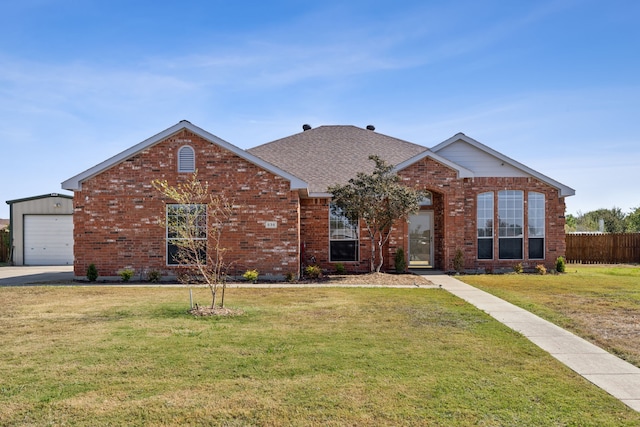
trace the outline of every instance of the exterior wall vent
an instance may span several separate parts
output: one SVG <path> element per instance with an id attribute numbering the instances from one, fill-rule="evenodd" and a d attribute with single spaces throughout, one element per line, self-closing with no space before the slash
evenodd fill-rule
<path id="1" fill-rule="evenodd" d="M 193 148 L 189 146 L 184 146 L 179 149 L 178 154 L 178 172 L 195 172 L 195 153 Z"/>

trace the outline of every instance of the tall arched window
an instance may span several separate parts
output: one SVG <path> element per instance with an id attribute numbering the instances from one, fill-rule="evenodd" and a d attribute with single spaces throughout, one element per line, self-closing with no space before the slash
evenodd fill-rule
<path id="1" fill-rule="evenodd" d="M 493 259 L 494 213 L 494 192 L 486 192 L 477 195 L 477 255 L 478 259 Z"/>
<path id="2" fill-rule="evenodd" d="M 523 259 L 524 227 L 524 213 L 523 209 L 524 199 L 524 192 L 521 190 L 504 190 L 498 192 L 498 221 L 497 225 L 498 231 L 498 247 L 500 259 Z"/>
<path id="3" fill-rule="evenodd" d="M 195 152 L 193 148 L 189 146 L 182 146 L 178 151 L 178 172 L 195 172 Z"/>
<path id="4" fill-rule="evenodd" d="M 545 196 L 543 193 L 533 192 L 528 192 L 528 235 L 529 259 L 545 259 Z"/>

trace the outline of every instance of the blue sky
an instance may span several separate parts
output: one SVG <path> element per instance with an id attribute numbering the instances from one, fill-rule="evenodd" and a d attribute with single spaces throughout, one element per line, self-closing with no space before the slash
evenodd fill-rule
<path id="1" fill-rule="evenodd" d="M 65 193 L 59 183 L 184 119 L 240 147 L 248 148 L 299 132 L 304 122 L 316 126 L 331 124 L 375 125 L 378 132 L 432 147 L 459 131 L 577 190 L 567 201 L 568 214 L 618 206 L 624 213 L 640 205 L 640 25 L 640 3 L 634 0 L 444 1 L 258 1 L 0 0 L 3 24 L 0 28 L 0 217 L 8 218 L 9 210 L 4 201 L 54 192 Z"/>

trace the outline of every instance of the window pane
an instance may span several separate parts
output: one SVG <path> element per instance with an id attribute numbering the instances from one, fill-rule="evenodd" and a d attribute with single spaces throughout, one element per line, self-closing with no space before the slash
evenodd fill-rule
<path id="1" fill-rule="evenodd" d="M 477 208 L 477 233 L 478 237 L 493 237 L 493 219 L 494 215 L 493 206 L 493 195 L 492 191 L 487 193 L 482 193 L 478 195 Z"/>
<path id="2" fill-rule="evenodd" d="M 343 212 L 337 205 L 330 204 L 329 228 L 330 252 L 329 257 L 330 261 L 358 261 L 358 256 L 359 237 L 358 232 L 358 221 L 353 221 L 346 217 Z"/>
<path id="3" fill-rule="evenodd" d="M 517 190 L 506 190 L 498 192 L 498 198 L 499 210 L 498 214 L 499 222 L 499 237 L 521 237 L 523 234 L 523 191 Z"/>
<path id="4" fill-rule="evenodd" d="M 330 241 L 331 260 L 332 262 L 343 261 L 358 261 L 358 241 L 353 241 L 342 240 L 340 241 Z"/>
<path id="5" fill-rule="evenodd" d="M 178 254 L 178 246 L 172 243 L 170 240 L 167 244 L 167 263 L 170 265 L 178 265 L 179 263 L 177 256 Z"/>
<path id="6" fill-rule="evenodd" d="M 500 238 L 499 241 L 499 259 L 523 259 L 523 238 Z"/>
<path id="7" fill-rule="evenodd" d="M 544 238 L 529 238 L 529 259 L 544 259 Z"/>
<path id="8" fill-rule="evenodd" d="M 358 232 L 357 221 L 352 221 L 344 215 L 342 210 L 335 205 L 330 205 L 330 240 L 358 240 Z"/>
<path id="9" fill-rule="evenodd" d="M 478 259 L 493 259 L 493 238 L 489 239 L 478 239 Z"/>
<path id="10" fill-rule="evenodd" d="M 535 192 L 530 192 L 528 195 L 528 229 L 529 237 L 545 237 L 545 203 L 544 194 Z"/>

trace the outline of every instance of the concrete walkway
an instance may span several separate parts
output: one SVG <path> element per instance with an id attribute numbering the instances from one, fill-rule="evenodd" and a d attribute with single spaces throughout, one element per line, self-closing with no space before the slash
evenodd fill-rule
<path id="1" fill-rule="evenodd" d="M 442 274 L 426 274 L 425 278 L 483 311 L 510 328 L 520 333 L 574 371 L 621 401 L 633 409 L 640 412 L 640 369 L 571 333 L 529 312 L 488 293 L 466 284 L 450 276 Z"/>

